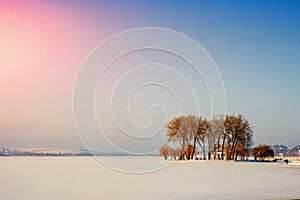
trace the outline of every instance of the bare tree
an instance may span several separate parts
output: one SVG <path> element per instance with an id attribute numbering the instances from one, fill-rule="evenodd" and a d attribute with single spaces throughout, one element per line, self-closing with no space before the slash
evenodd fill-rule
<path id="1" fill-rule="evenodd" d="M 226 133 L 227 145 L 227 146 L 231 148 L 227 148 L 226 157 L 228 159 L 236 159 L 236 149 L 238 144 L 245 145 L 247 140 L 247 143 L 248 144 L 252 142 L 248 140 L 253 138 L 251 136 L 252 134 L 252 128 L 250 124 L 247 119 L 246 119 L 241 115 L 236 116 L 234 115 L 227 115 L 225 119 L 224 128 L 224 132 Z M 227 150 L 231 149 L 230 150 L 230 151 Z"/>
<path id="2" fill-rule="evenodd" d="M 263 161 L 265 158 L 270 157 L 274 157 L 274 153 L 272 148 L 270 146 L 266 145 L 260 145 L 258 146 L 254 148 L 253 147 L 252 153 L 254 156 L 255 161 L 258 158 Z"/>
<path id="3" fill-rule="evenodd" d="M 160 147 L 160 151 L 159 152 L 161 157 L 162 155 L 165 159 L 166 160 L 167 160 L 170 154 L 169 148 L 168 145 L 163 145 L 165 146 Z"/>
<path id="4" fill-rule="evenodd" d="M 222 129 L 224 125 L 224 119 L 223 121 L 224 116 L 220 115 L 217 115 L 212 118 L 209 123 L 210 124 L 208 134 L 208 159 L 211 159 L 212 156 L 211 155 L 213 152 L 213 157 L 215 160 L 217 156 L 219 151 L 220 151 L 220 144 L 222 133 Z M 220 159 L 219 156 L 218 159 Z"/>
<path id="5" fill-rule="evenodd" d="M 193 143 L 195 133 L 196 134 L 197 133 L 198 121 L 197 117 L 190 115 L 188 116 L 181 116 L 170 121 L 167 125 L 167 131 L 168 141 L 174 143 L 178 142 L 182 150 L 179 157 L 180 160 L 185 159 L 192 159 L 193 157 L 193 152 L 187 151 Z M 191 153 L 186 153 L 189 152 Z"/>
<path id="6" fill-rule="evenodd" d="M 196 134 L 194 138 L 194 150 L 195 148 L 196 141 L 198 143 L 202 151 L 203 155 L 203 158 L 205 161 L 206 157 L 206 150 L 205 152 L 206 146 L 206 142 L 209 129 L 209 122 L 201 117 L 199 119 L 198 126 Z"/>
<path id="7" fill-rule="evenodd" d="M 236 154 L 237 158 L 238 156 L 242 159 L 240 160 L 244 160 L 246 156 L 247 158 L 249 155 L 249 151 L 245 146 L 241 144 L 237 144 L 236 150 Z"/>
<path id="8" fill-rule="evenodd" d="M 182 116 L 172 119 L 166 126 L 167 130 L 168 142 L 178 146 L 178 148 L 172 148 L 166 145 L 160 149 L 160 154 L 166 158 L 170 157 L 181 160 L 186 159 L 194 159 L 197 153 L 197 147 L 199 147 L 204 160 L 205 158 L 212 159 L 212 154 L 214 154 L 214 159 L 216 159 L 216 155 L 218 155 L 218 159 L 224 160 L 224 156 L 226 155 L 226 159 L 235 159 L 239 156 L 243 159 L 250 154 L 250 150 L 253 140 L 252 128 L 248 120 L 241 115 L 236 116 L 234 115 L 226 115 L 225 117 L 221 115 L 216 116 L 210 121 L 201 117 L 197 117 L 192 115 Z"/>

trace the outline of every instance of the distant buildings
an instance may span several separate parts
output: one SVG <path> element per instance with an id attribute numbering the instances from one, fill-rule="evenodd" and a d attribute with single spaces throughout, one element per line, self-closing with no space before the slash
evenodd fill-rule
<path id="1" fill-rule="evenodd" d="M 272 146 L 274 153 L 275 156 L 278 157 L 300 157 L 300 145 L 298 145 L 292 148 L 289 148 L 284 145 L 280 144 L 282 145 L 276 145 Z"/>
<path id="2" fill-rule="evenodd" d="M 6 147 L 2 147 L 4 148 L 1 148 L 0 152 L 0 156 L 9 156 L 9 149 L 6 148 Z"/>
<path id="3" fill-rule="evenodd" d="M 88 156 L 92 155 L 88 152 L 79 152 L 73 153 L 69 152 L 65 153 L 59 152 L 34 152 L 30 151 L 16 150 L 18 149 L 12 150 L 7 149 L 9 148 L 4 147 L 0 149 L 0 156 Z"/>
<path id="4" fill-rule="evenodd" d="M 18 149 L 12 150 L 7 149 L 9 148 L 4 147 L 0 149 L 0 156 L 49 156 L 56 157 L 61 156 L 59 157 L 78 156 L 157 156 L 159 155 L 154 153 L 144 154 L 136 154 L 121 152 L 90 152 L 86 150 L 82 149 L 77 152 L 40 152 L 32 151 L 16 150 Z"/>

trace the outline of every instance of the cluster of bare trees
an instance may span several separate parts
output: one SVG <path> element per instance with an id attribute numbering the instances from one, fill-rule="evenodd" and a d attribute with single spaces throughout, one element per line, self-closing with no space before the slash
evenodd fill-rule
<path id="1" fill-rule="evenodd" d="M 204 118 L 191 115 L 187 116 L 181 116 L 173 119 L 166 125 L 167 131 L 168 143 L 160 148 L 160 155 L 166 159 L 170 158 L 176 160 L 205 159 L 220 159 L 224 160 L 225 158 L 229 160 L 240 158 L 243 159 L 249 155 L 250 149 L 253 142 L 252 128 L 249 122 L 242 115 L 234 116 L 236 115 L 216 116 L 209 120 Z"/>
<path id="2" fill-rule="evenodd" d="M 255 160 L 257 160 L 257 158 L 263 161 L 264 160 L 266 159 L 264 158 L 270 157 L 274 157 L 274 152 L 272 148 L 270 146 L 266 145 L 260 145 L 252 149 L 252 153 L 254 157 Z"/>

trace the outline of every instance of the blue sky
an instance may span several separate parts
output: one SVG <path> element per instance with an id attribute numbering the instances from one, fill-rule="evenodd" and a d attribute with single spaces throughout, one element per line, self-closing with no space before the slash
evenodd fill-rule
<path id="1" fill-rule="evenodd" d="M 188 3 L 184 2 L 166 2 L 162 4 L 152 1 L 145 4 L 133 5 L 130 9 L 138 10 L 137 17 L 144 15 L 138 25 L 168 27 L 182 32 L 192 37 L 205 47 L 216 63 L 220 70 L 226 87 L 228 104 L 228 113 L 243 113 L 253 124 L 256 143 L 282 143 L 293 145 L 299 143 L 299 130 L 296 125 L 300 117 L 300 92 L 299 88 L 300 82 L 299 76 L 300 68 L 300 20 L 300 1 L 196 1 Z"/>
<path id="2" fill-rule="evenodd" d="M 72 90 L 76 75 L 83 60 L 96 45 L 112 35 L 128 29 L 143 27 L 162 27 L 176 30 L 193 38 L 205 48 L 219 68 L 226 88 L 228 113 L 242 113 L 253 124 L 255 144 L 265 143 L 270 144 L 281 143 L 292 146 L 300 143 L 298 122 L 300 118 L 300 81 L 299 77 L 300 67 L 300 1 L 155 1 L 66 1 L 62 2 L 44 1 L 29 1 L 25 4 L 21 1 L 1 1 L 0 6 L 1 15 L 0 26 L 7 34 L 0 36 L 1 41 L 7 45 L 0 47 L 1 57 L 1 80 L 0 84 L 3 95 L 0 104 L 1 111 L 0 140 L 4 146 L 13 147 L 55 147 L 78 148 L 82 147 L 74 127 L 72 115 Z"/>

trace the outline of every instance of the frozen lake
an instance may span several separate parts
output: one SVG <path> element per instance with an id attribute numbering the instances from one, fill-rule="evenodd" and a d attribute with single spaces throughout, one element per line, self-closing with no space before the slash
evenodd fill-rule
<path id="1" fill-rule="evenodd" d="M 122 158 L 115 157 L 107 158 L 102 158 L 107 163 L 111 163 L 125 170 L 138 170 L 142 167 L 149 171 L 158 167 L 170 164 L 172 165 L 151 173 L 133 174 L 123 173 L 112 169 L 105 166 L 92 157 L 0 157 L 0 198 L 6 200 L 80 200 L 84 199 L 88 200 L 111 199 L 252 199 L 277 198 L 281 197 L 290 198 L 300 198 L 300 165 L 288 165 L 281 163 L 250 163 L 214 161 L 208 162 L 203 161 L 181 162 L 172 163 L 157 157 L 151 158 L 144 157 Z"/>

